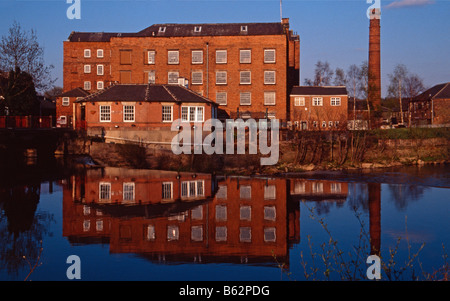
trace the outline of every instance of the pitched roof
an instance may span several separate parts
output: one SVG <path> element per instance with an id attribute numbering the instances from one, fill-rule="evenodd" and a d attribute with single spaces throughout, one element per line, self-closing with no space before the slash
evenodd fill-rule
<path id="1" fill-rule="evenodd" d="M 57 97 L 84 97 L 90 94 L 90 93 L 83 89 L 78 87 L 79 88 L 77 88 L 64 92 Z"/>
<path id="2" fill-rule="evenodd" d="M 186 103 L 190 102 L 201 103 L 216 103 L 185 87 L 177 85 L 142 84 L 117 84 L 78 100 L 79 102 L 115 101 L 125 101 L 160 102 L 167 102 Z"/>
<path id="3" fill-rule="evenodd" d="M 347 95 L 347 90 L 345 86 L 294 86 L 291 91 L 290 95 Z"/>
<path id="4" fill-rule="evenodd" d="M 450 99 L 450 82 L 446 82 L 448 83 L 443 83 L 436 85 L 425 91 L 413 98 L 413 101 L 418 101 L 434 99 Z"/>
<path id="5" fill-rule="evenodd" d="M 72 32 L 68 38 L 68 41 L 73 42 L 108 42 L 113 37 L 176 37 L 199 36 L 236 36 L 259 35 L 282 35 L 285 31 L 284 29 L 285 25 L 279 22 L 277 23 L 227 23 L 205 24 L 155 24 L 135 33 L 116 33 L 94 32 Z"/>

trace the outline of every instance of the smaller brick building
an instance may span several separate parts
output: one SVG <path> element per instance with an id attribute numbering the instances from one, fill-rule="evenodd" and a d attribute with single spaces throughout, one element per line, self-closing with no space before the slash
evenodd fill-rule
<path id="1" fill-rule="evenodd" d="M 348 98 L 347 91 L 345 86 L 294 86 L 290 94 L 290 114 L 291 126 L 299 130 L 331 130 L 346 126 L 348 115 Z"/>
<path id="2" fill-rule="evenodd" d="M 183 124 L 191 123 L 192 128 L 196 123 L 201 123 L 217 116 L 217 105 L 212 101 L 180 85 L 136 84 L 117 84 L 83 98 L 76 101 L 75 110 L 75 124 L 80 128 L 85 128 L 90 136 L 102 136 L 106 141 L 123 142 L 145 142 L 164 143 L 171 142 L 174 134 L 171 130 L 172 122 L 180 118 Z"/>
<path id="3" fill-rule="evenodd" d="M 73 119 L 74 109 L 74 104 L 76 100 L 80 99 L 89 95 L 90 93 L 86 91 L 81 88 L 76 88 L 69 91 L 63 93 L 56 98 L 56 109 L 57 127 L 74 127 Z"/>
<path id="4" fill-rule="evenodd" d="M 415 97 L 409 102 L 410 122 L 410 126 L 425 125 L 443 125 L 450 124 L 450 82 L 436 85 Z"/>

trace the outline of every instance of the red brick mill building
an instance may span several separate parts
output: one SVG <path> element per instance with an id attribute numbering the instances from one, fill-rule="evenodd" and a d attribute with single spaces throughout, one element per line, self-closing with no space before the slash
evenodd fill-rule
<path id="1" fill-rule="evenodd" d="M 289 18 L 277 23 L 182 24 L 155 24 L 141 31 L 132 33 L 72 32 L 64 44 L 64 92 L 80 88 L 91 94 L 100 91 L 114 84 L 144 84 L 177 85 L 181 81 L 191 90 L 218 104 L 225 117 L 235 118 L 238 116 L 248 118 L 276 118 L 286 122 L 289 118 L 289 94 L 293 86 L 299 84 L 299 36 L 289 29 Z M 63 112 L 58 109 L 57 117 L 64 116 L 68 120 L 72 118 L 69 111 Z"/>

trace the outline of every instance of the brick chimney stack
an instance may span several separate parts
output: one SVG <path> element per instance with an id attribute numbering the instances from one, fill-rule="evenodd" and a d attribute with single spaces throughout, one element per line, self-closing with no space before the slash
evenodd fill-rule
<path id="1" fill-rule="evenodd" d="M 369 85 L 369 100 L 372 105 L 374 110 L 379 110 L 381 103 L 381 69 L 380 46 L 380 9 L 374 8 L 370 13 L 369 41 L 369 57 L 368 61 Z"/>

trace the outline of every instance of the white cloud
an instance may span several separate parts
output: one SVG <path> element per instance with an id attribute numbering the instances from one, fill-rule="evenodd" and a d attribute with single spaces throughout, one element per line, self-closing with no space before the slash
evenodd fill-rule
<path id="1" fill-rule="evenodd" d="M 427 5 L 434 4 L 435 1 L 433 0 L 397 0 L 399 1 L 395 1 L 387 5 L 386 8 L 398 8 L 414 6 L 422 6 Z"/>

